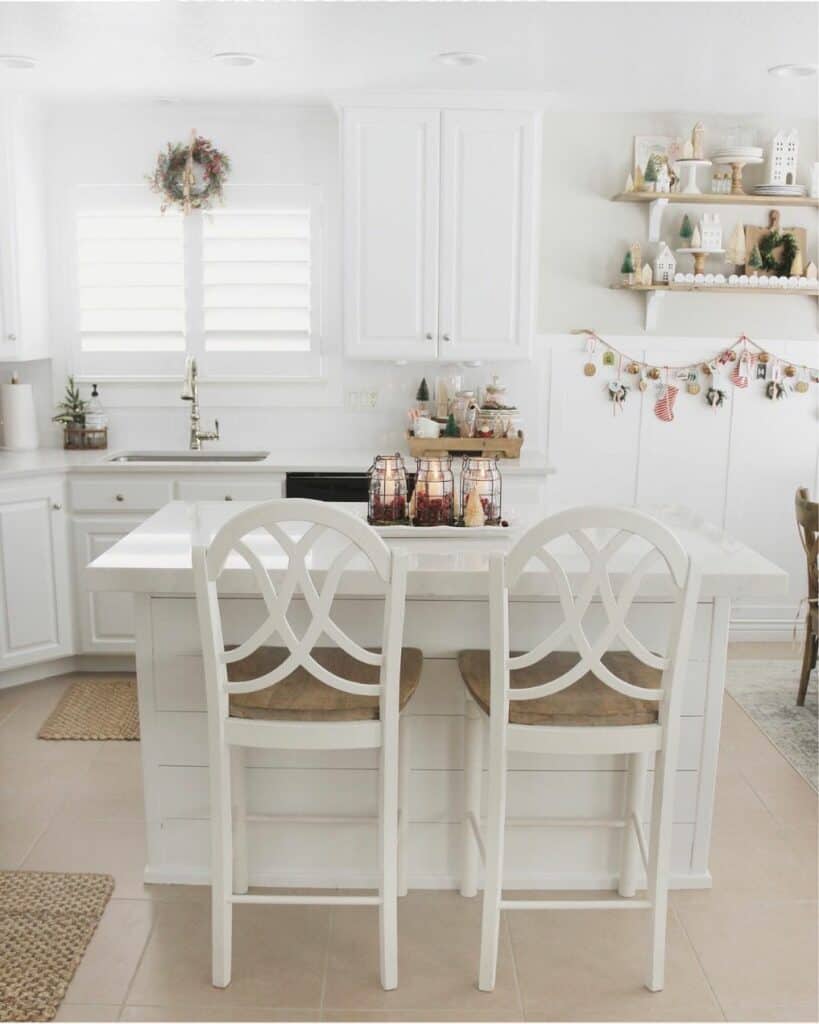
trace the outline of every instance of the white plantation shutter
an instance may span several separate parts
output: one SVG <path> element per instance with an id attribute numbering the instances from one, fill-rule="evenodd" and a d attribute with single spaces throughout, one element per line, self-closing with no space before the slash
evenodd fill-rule
<path id="1" fill-rule="evenodd" d="M 127 186 L 79 187 L 76 226 L 76 289 L 79 300 L 74 369 L 80 378 L 163 379 L 181 377 L 186 353 L 197 357 L 201 380 L 317 379 L 321 374 L 320 264 L 324 257 L 320 247 L 321 190 L 312 186 L 231 186 L 224 208 L 184 217 L 173 210 L 160 214 L 157 200 L 141 187 Z"/>
<path id="2" fill-rule="evenodd" d="M 143 211 L 96 211 L 80 213 L 77 221 L 79 313 L 80 317 L 80 347 L 83 352 L 156 352 L 185 351 L 184 243 L 181 216 Z"/>
<path id="3" fill-rule="evenodd" d="M 217 211 L 205 216 L 203 223 L 203 302 L 205 351 L 240 352 L 308 352 L 311 347 L 311 211 L 306 208 L 277 211 Z"/>

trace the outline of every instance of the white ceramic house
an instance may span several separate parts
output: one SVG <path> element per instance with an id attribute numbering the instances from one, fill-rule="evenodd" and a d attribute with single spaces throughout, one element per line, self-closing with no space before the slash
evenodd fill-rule
<path id="1" fill-rule="evenodd" d="M 768 182 L 772 184 L 796 184 L 798 153 L 798 133 L 796 129 L 792 129 L 789 133 L 780 132 L 774 137 L 771 148 Z"/>
<path id="2" fill-rule="evenodd" d="M 676 259 L 666 243 L 662 243 L 660 250 L 654 261 L 654 282 L 658 284 L 668 284 L 673 280 L 676 269 Z"/>
<path id="3" fill-rule="evenodd" d="M 700 244 L 702 249 L 711 251 L 722 249 L 722 226 L 718 214 L 705 213 L 702 218 L 699 225 L 700 233 Z"/>

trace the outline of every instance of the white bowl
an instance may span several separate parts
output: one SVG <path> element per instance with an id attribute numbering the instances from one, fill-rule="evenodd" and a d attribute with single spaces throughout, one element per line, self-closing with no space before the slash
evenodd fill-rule
<path id="1" fill-rule="evenodd" d="M 750 287 L 758 287 L 760 283 L 760 280 L 758 276 L 752 276 L 747 282 Z"/>
<path id="2" fill-rule="evenodd" d="M 808 279 L 801 275 L 798 279 L 798 287 L 803 288 L 808 287 L 809 283 Z"/>
<path id="3" fill-rule="evenodd" d="M 728 280 L 728 284 L 732 286 L 736 286 L 739 284 L 740 280 L 739 276 L 734 273 L 729 276 Z"/>
<path id="4" fill-rule="evenodd" d="M 725 275 L 719 273 L 714 276 L 714 283 L 718 285 L 726 285 L 726 280 Z"/>
<path id="5" fill-rule="evenodd" d="M 695 278 L 693 273 L 689 272 L 685 274 L 685 282 L 688 283 L 694 283 Z"/>
<path id="6" fill-rule="evenodd" d="M 749 279 L 747 275 L 741 275 L 738 280 L 739 286 L 747 286 L 749 283 Z"/>

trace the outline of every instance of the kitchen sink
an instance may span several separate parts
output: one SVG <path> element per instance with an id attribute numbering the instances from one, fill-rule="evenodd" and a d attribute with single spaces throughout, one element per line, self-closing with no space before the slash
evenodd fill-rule
<path id="1" fill-rule="evenodd" d="M 120 453 L 109 457 L 107 461 L 115 463 L 177 463 L 181 462 L 194 463 L 252 463 L 264 461 L 270 454 L 266 451 L 245 452 L 227 451 L 201 451 L 184 450 L 180 451 L 137 451 Z"/>

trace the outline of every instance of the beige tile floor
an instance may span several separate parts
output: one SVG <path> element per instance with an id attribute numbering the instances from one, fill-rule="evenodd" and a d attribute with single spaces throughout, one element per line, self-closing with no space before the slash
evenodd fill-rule
<path id="1" fill-rule="evenodd" d="M 666 989 L 654 995 L 642 988 L 644 917 L 633 913 L 516 912 L 504 920 L 497 987 L 493 994 L 480 993 L 475 986 L 480 920 L 479 899 L 465 901 L 452 892 L 411 892 L 400 908 L 400 989 L 386 994 L 378 987 L 375 910 L 239 906 L 236 913 L 234 982 L 223 992 L 209 985 L 209 910 L 205 888 L 146 886 L 142 882 L 143 835 L 138 743 L 37 742 L 35 732 L 69 680 L 62 678 L 0 693 L 0 867 L 109 872 L 116 878 L 116 891 L 71 985 L 57 1019 L 66 1021 L 483 1020 L 817 1020 L 817 801 L 814 793 L 732 700 L 726 700 L 712 856 L 713 890 L 672 893 Z M 732 650 L 732 657 L 792 657 L 791 647 L 745 645 Z"/>

